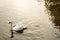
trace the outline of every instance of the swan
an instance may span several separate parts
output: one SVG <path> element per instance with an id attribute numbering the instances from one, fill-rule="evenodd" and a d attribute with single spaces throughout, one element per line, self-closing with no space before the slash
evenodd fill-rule
<path id="1" fill-rule="evenodd" d="M 13 30 L 13 32 L 23 33 L 24 30 L 28 28 L 24 25 L 24 24 L 19 22 L 19 23 L 12 24 L 14 23 L 10 22 L 8 23 L 11 24 L 11 30 Z"/>

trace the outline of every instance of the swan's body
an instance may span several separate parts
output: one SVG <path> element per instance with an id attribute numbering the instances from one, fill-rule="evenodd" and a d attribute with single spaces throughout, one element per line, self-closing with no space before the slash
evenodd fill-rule
<path id="1" fill-rule="evenodd" d="M 26 28 L 22 23 L 17 23 L 13 25 L 14 27 L 13 26 L 13 31 L 18 31 L 23 29 Z"/>
<path id="2" fill-rule="evenodd" d="M 10 23 L 12 26 L 13 33 L 14 32 L 24 33 L 22 32 L 26 29 L 27 29 L 25 25 L 22 23 L 18 23 L 14 24 L 11 22 Z"/>

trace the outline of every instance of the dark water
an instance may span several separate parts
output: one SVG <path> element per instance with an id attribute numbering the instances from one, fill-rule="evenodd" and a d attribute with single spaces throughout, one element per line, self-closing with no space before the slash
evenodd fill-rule
<path id="1" fill-rule="evenodd" d="M 55 26 L 60 26 L 60 0 L 46 0 L 46 3 L 49 4 L 47 5 L 48 9 L 51 11 L 51 16 L 54 16 L 54 19 L 53 22 L 55 23 Z M 49 6 L 48 6 L 49 5 Z M 60 27 L 59 27 L 60 28 Z"/>
<path id="2" fill-rule="evenodd" d="M 55 26 L 60 26 L 60 4 L 56 4 L 58 5 L 51 6 L 50 9 L 55 18 L 54 23 L 57 25 Z"/>

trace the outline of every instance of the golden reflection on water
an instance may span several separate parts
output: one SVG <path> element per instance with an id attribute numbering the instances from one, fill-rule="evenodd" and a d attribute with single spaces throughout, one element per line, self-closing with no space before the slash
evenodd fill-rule
<path id="1" fill-rule="evenodd" d="M 0 5 L 0 8 L 1 10 L 0 11 L 2 12 L 0 14 L 1 16 L 0 16 L 0 22 L 4 24 L 4 23 L 8 23 L 9 21 L 13 21 L 13 22 L 29 22 L 29 21 L 33 22 L 34 21 L 34 22 L 36 21 L 42 23 L 42 24 L 47 24 L 52 21 L 49 20 L 49 15 L 47 14 L 48 13 L 46 7 L 45 7 L 45 1 L 43 0 L 40 3 L 35 0 L 10 0 L 10 1 L 6 0 L 5 2 L 2 1 L 1 2 L 2 5 Z M 41 4 L 39 5 L 39 4 Z M 3 7 L 2 7 L 3 6 Z"/>

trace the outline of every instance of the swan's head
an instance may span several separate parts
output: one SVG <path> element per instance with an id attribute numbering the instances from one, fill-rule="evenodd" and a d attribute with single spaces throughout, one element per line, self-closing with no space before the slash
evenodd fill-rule
<path id="1" fill-rule="evenodd" d="M 10 24 L 12 24 L 12 22 L 7 23 Z"/>

